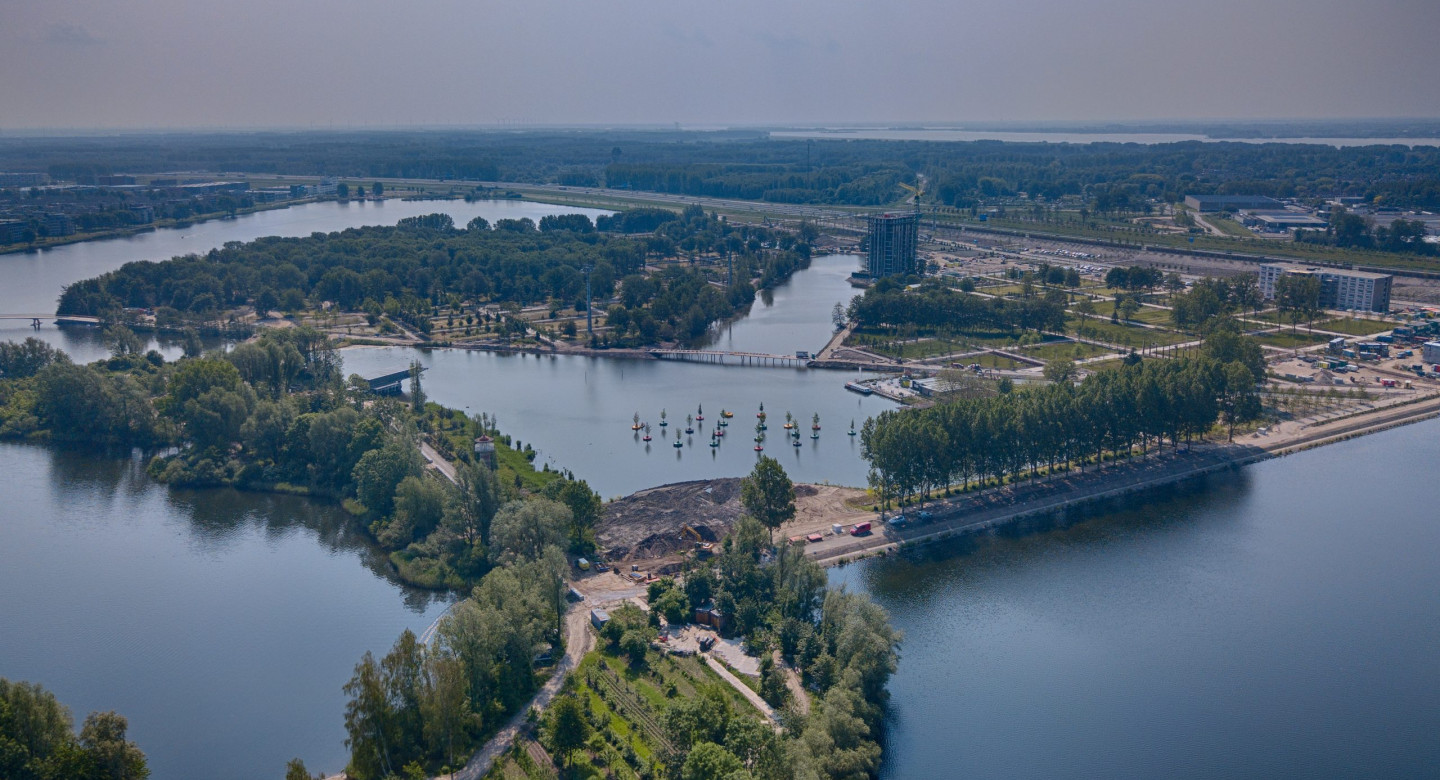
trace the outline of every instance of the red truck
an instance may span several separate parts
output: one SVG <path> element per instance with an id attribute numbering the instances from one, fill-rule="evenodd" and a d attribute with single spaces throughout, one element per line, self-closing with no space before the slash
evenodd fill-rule
<path id="1" fill-rule="evenodd" d="M 858 536 L 867 534 L 871 531 L 872 525 L 869 521 L 856 524 L 849 533 L 853 536 Z"/>

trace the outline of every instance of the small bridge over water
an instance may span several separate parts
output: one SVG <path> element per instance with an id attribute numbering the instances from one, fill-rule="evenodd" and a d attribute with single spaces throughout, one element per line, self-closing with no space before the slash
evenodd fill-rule
<path id="1" fill-rule="evenodd" d="M 751 365 L 793 367 L 806 367 L 810 361 L 809 357 L 737 351 L 665 349 L 651 349 L 648 353 L 658 359 L 679 360 L 725 364 L 731 362 L 735 362 L 741 365 Z"/>
<path id="2" fill-rule="evenodd" d="M 411 367 L 407 366 L 402 368 L 396 367 L 385 369 L 363 378 L 368 384 L 371 392 L 380 395 L 397 395 L 401 393 L 401 387 L 403 382 L 411 378 Z M 428 367 L 420 366 L 419 371 L 427 371 Z"/>
<path id="3" fill-rule="evenodd" d="M 26 313 L 10 314 L 0 313 L 0 320 L 30 320 L 32 327 L 39 328 L 44 320 L 53 320 L 60 324 L 88 324 L 97 325 L 101 323 L 100 317 L 76 315 L 34 314 Z"/>

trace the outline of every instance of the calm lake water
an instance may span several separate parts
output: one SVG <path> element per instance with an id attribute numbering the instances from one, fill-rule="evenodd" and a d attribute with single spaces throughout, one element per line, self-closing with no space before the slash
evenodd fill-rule
<path id="1" fill-rule="evenodd" d="M 129 262 L 141 260 L 165 260 L 178 255 L 206 252 L 232 241 L 250 241 L 263 236 L 307 236 L 314 232 L 332 232 L 363 225 L 393 225 L 405 217 L 434 213 L 448 213 L 460 227 L 479 215 L 492 222 L 502 218 L 529 218 L 537 222 L 545 215 L 580 212 L 593 217 L 608 211 L 517 201 L 407 201 L 391 199 L 377 202 L 317 202 L 197 223 L 185 228 L 165 228 L 128 237 L 83 242 L 32 253 L 0 254 L 0 314 L 53 313 L 64 286 L 114 270 Z M 77 327 L 59 328 L 49 321 L 37 332 L 27 321 L 0 319 L 0 342 L 38 336 L 69 352 L 79 363 L 107 357 L 108 353 L 94 328 Z M 180 344 L 172 338 L 149 344 L 173 359 L 181 354 Z"/>
<path id="2" fill-rule="evenodd" d="M 445 609 L 434 594 L 407 590 L 380 575 L 382 560 L 338 507 L 289 497 L 216 490 L 171 490 L 146 478 L 142 460 L 107 457 L 46 447 L 0 443 L 0 471 L 5 474 L 0 546 L 0 677 L 41 682 L 71 708 L 78 722 L 90 711 L 115 709 L 130 719 L 130 735 L 146 751 L 155 780 L 281 777 L 287 760 L 302 756 L 312 768 L 338 772 L 346 762 L 342 688 L 364 651 L 384 652 L 405 627 L 420 633 Z"/>
<path id="3" fill-rule="evenodd" d="M 451 407 L 496 415 L 502 430 L 539 450 L 536 462 L 572 470 L 607 499 L 659 484 L 722 476 L 743 476 L 755 466 L 755 415 L 763 401 L 768 417 L 764 454 L 777 458 L 795 480 L 864 486 L 867 468 L 859 456 L 859 438 L 846 435 L 852 419 L 856 425 L 895 404 L 875 396 L 863 397 L 844 389 L 844 383 L 856 375 L 846 372 L 568 356 L 543 356 L 440 349 L 426 352 L 403 348 L 358 347 L 344 350 L 345 372 L 369 375 L 403 367 L 415 358 L 428 368 L 421 383 L 431 399 Z M 749 316 L 720 331 L 711 349 L 792 355 L 797 349 L 817 353 L 831 337 L 830 312 L 836 302 L 846 303 L 858 292 L 845 281 L 859 261 L 853 254 L 819 257 L 787 283 L 754 303 Z M 676 430 L 703 406 L 705 420 L 678 450 L 672 446 Z M 801 448 L 787 444 L 782 428 L 787 410 L 804 423 Z M 719 447 L 711 449 L 708 439 L 722 408 L 736 412 Z M 652 424 L 652 442 L 647 444 L 630 428 L 635 412 Z M 821 415 L 822 435 L 817 441 L 809 438 L 812 414 Z M 658 427 L 661 409 L 667 411 L 670 427 Z"/>
<path id="4" fill-rule="evenodd" d="M 1440 422 L 1428 422 L 1118 501 L 1068 518 L 1056 530 L 1002 535 L 834 571 L 833 579 L 874 594 L 906 633 L 901 670 L 893 680 L 884 777 L 1433 776 L 1440 761 L 1440 582 L 1435 463 Z M 0 531 L 0 676 L 41 681 L 77 713 L 113 708 L 127 715 L 158 779 L 278 777 L 292 756 L 331 773 L 344 765 L 341 687 L 364 651 L 384 652 L 403 628 L 424 629 L 444 607 L 433 596 L 397 586 L 338 508 L 293 498 L 222 491 L 173 491 L 145 479 L 141 460 L 0 443 L 0 468 L 6 476 Z M 608 497 L 665 482 L 749 471 L 755 407 L 763 400 L 772 421 L 768 447 L 797 479 L 862 484 L 865 469 L 845 428 L 890 405 L 845 392 L 843 373 L 658 362 L 364 348 L 344 352 L 349 372 L 421 359 L 428 394 L 444 403 L 497 414 L 503 429 L 540 450 L 542 460 L 572 469 Z M 780 353 L 818 350 L 830 333 L 829 309 L 855 293 L 844 282 L 854 257 L 822 258 L 717 336 L 717 348 Z M 68 262 L 35 267 L 31 256 L 0 256 L 0 272 L 29 283 L 0 286 L 0 312 L 52 302 L 62 285 L 136 259 L 210 248 L 135 250 L 131 243 L 162 234 L 76 246 L 44 254 Z M 711 425 L 722 406 L 737 411 L 724 445 L 714 454 L 701 436 L 678 452 L 657 440 L 648 449 L 628 431 L 633 411 L 656 423 L 663 406 L 677 423 L 700 402 Z M 368 221 L 380 208 L 352 206 L 363 219 L 330 221 L 342 207 L 316 203 L 313 221 L 212 237 L 212 242 L 335 229 Z M 489 209 L 549 209 L 531 204 L 390 203 L 383 221 L 443 209 L 461 221 Z M 820 411 L 824 436 L 795 450 L 778 441 L 786 409 L 805 419 Z M 60 344 L 91 360 L 104 346 L 65 333 Z M 294 210 L 253 215 L 255 219 L 294 217 Z M 250 217 L 192 229 L 235 227 Z"/>
<path id="5" fill-rule="evenodd" d="M 1435 510 L 1440 494 L 1432 469 L 1440 452 L 1440 421 L 1429 421 L 1119 501 L 1072 517 L 1062 530 L 966 542 L 836 571 L 831 579 L 867 591 L 887 607 L 905 635 L 900 672 L 894 677 L 884 778 L 1435 777 L 1440 761 L 1440 529 Z"/>
<path id="6" fill-rule="evenodd" d="M 882 128 L 859 128 L 855 129 L 819 129 L 770 132 L 771 137 L 916 141 L 974 141 L 991 140 L 1009 142 L 1030 142 L 1083 144 L 1096 143 L 1121 143 L 1158 144 L 1191 141 L 1213 142 L 1311 144 L 1341 147 L 1383 145 L 1426 146 L 1440 146 L 1440 138 L 1357 138 L 1335 137 L 1257 138 L 1217 138 L 1196 134 L 1174 133 L 1120 133 L 977 131 L 947 128 L 894 129 Z"/>

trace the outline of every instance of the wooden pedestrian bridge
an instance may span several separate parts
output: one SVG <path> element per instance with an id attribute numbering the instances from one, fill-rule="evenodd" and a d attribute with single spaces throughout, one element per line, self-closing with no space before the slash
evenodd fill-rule
<path id="1" fill-rule="evenodd" d="M 727 364 L 787 367 L 805 367 L 812 361 L 809 356 L 775 354 L 739 351 L 667 349 L 650 349 L 647 353 L 658 359 Z"/>
<path id="2" fill-rule="evenodd" d="M 67 315 L 20 313 L 0 313 L 0 320 L 30 320 L 33 327 L 39 328 L 44 320 L 54 320 L 58 324 L 69 323 L 97 325 L 101 323 L 100 317 L 81 315 Z"/>

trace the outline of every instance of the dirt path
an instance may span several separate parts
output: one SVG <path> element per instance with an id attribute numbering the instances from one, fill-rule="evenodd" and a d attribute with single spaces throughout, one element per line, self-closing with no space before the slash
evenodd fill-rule
<path id="1" fill-rule="evenodd" d="M 782 659 L 778 650 L 773 651 L 772 659 L 778 668 L 782 670 L 786 679 L 786 684 L 798 708 L 802 714 L 809 714 L 811 705 L 809 693 L 804 687 L 802 681 L 795 669 L 785 664 Z"/>
<path id="2" fill-rule="evenodd" d="M 479 780 L 489 772 L 495 761 L 509 749 L 525 725 L 526 717 L 532 708 L 543 711 L 558 693 L 566 678 L 593 646 L 594 637 L 588 628 L 588 611 L 581 604 L 571 606 L 565 618 L 566 653 L 556 667 L 555 672 L 529 702 L 524 706 L 475 754 L 463 769 L 450 775 L 441 776 L 435 780 Z"/>

